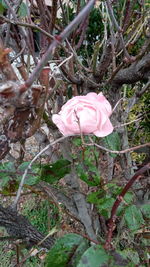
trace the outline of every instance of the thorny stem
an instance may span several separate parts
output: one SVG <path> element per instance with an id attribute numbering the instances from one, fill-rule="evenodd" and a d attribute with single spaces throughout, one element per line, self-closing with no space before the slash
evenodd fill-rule
<path id="1" fill-rule="evenodd" d="M 123 189 L 122 191 L 117 198 L 112 208 L 111 213 L 111 218 L 110 216 L 108 227 L 109 227 L 107 237 L 106 243 L 105 243 L 104 247 L 106 250 L 110 250 L 112 249 L 112 245 L 111 243 L 112 239 L 112 235 L 115 228 L 115 222 L 117 217 L 116 214 L 118 208 L 120 204 L 123 200 L 123 198 L 128 191 L 136 180 L 140 178 L 142 174 L 150 169 L 150 163 L 149 163 L 136 172 L 134 175 L 126 185 Z"/>
<path id="2" fill-rule="evenodd" d="M 117 21 L 114 15 L 113 9 L 111 4 L 110 1 L 111 0 L 106 0 L 106 4 L 108 9 L 108 12 L 112 21 L 113 24 L 118 32 L 120 40 L 120 42 L 121 42 L 125 57 L 127 58 L 127 60 L 131 61 L 131 59 L 130 55 L 129 55 L 124 43 L 123 35 L 122 34 L 122 30 L 120 26 L 119 26 Z"/>
<path id="3" fill-rule="evenodd" d="M 46 31 L 33 23 L 32 24 L 30 23 L 21 22 L 17 20 L 18 21 L 11 20 L 7 18 L 2 15 L 0 15 L 0 19 L 1 18 L 7 22 L 14 25 L 17 25 L 30 28 L 37 30 L 42 33 L 46 35 L 48 37 L 52 39 L 56 39 L 55 38 L 54 36 L 50 34 Z"/>
<path id="4" fill-rule="evenodd" d="M 56 36 L 55 38 L 49 47 L 46 52 L 43 56 L 39 62 L 37 66 L 33 71 L 31 75 L 22 87 L 23 90 L 21 91 L 28 89 L 39 76 L 41 71 L 45 65 L 51 58 L 57 46 L 67 38 L 70 34 L 80 23 L 89 13 L 90 11 L 93 7 L 95 3 L 95 0 L 92 0 L 88 2 L 88 3 L 82 10 L 67 27 L 62 31 L 60 35 Z"/>

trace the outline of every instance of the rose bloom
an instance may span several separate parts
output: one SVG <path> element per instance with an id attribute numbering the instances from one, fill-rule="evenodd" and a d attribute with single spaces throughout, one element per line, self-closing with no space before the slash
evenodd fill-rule
<path id="1" fill-rule="evenodd" d="M 104 97 L 102 93 L 97 94 L 95 93 L 89 93 L 84 96 L 76 96 L 71 99 L 65 104 L 62 106 L 61 111 L 57 114 L 52 115 L 52 120 L 56 125 L 61 133 L 65 136 L 75 134 L 80 134 L 81 132 L 84 134 L 93 134 L 98 137 L 103 137 L 108 135 L 113 132 L 113 127 L 111 123 L 109 118 L 112 112 L 111 106 L 107 99 Z"/>

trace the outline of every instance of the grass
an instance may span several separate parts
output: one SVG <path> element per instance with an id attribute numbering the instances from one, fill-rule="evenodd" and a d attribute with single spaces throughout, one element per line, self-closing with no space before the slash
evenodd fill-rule
<path id="1" fill-rule="evenodd" d="M 21 209 L 21 213 L 28 218 L 31 223 L 40 231 L 44 234 L 48 234 L 49 230 L 53 228 L 55 226 L 59 224 L 60 220 L 59 212 L 58 211 L 57 207 L 50 203 L 48 200 L 42 199 L 41 199 L 33 194 L 32 197 L 23 200 L 22 208 Z M 6 242 L 0 242 L 0 267 L 13 267 L 15 262 L 16 262 L 16 254 L 15 250 L 12 249 L 12 247 L 8 241 L 4 241 Z M 40 267 L 41 265 L 41 260 L 36 256 L 32 257 L 31 257 L 25 262 L 24 266 L 27 267 Z M 22 249 L 21 251 L 25 257 L 30 252 L 26 249 Z M 7 235 L 6 231 L 1 228 L 0 229 L 0 234 L 2 231 L 2 235 Z"/>

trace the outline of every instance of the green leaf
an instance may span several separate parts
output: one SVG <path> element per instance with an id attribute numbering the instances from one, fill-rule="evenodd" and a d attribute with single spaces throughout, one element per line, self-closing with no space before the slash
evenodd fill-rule
<path id="1" fill-rule="evenodd" d="M 9 181 L 14 179 L 15 177 L 16 179 L 15 167 L 13 162 L 4 162 L 6 163 L 1 163 L 0 166 L 0 187 L 2 187 L 2 188 L 6 186 L 8 186 L 6 185 L 10 182 Z"/>
<path id="2" fill-rule="evenodd" d="M 18 15 L 21 17 L 26 17 L 28 13 L 27 12 L 27 7 L 25 3 L 23 1 L 20 6 L 18 11 Z"/>
<path id="3" fill-rule="evenodd" d="M 76 234 L 68 234 L 57 240 L 53 247 L 50 250 L 46 258 L 46 267 L 70 267 L 74 266 L 75 267 L 77 262 L 78 262 L 83 252 L 87 249 L 88 245 L 86 240 L 84 240 L 84 238 Z"/>
<path id="4" fill-rule="evenodd" d="M 6 3 L 5 4 L 4 0 L 0 0 L 0 5 L 5 9 L 9 8 L 8 7 Z"/>
<path id="5" fill-rule="evenodd" d="M 86 250 L 82 256 L 77 267 L 100 267 L 104 265 L 102 264 L 107 264 L 110 257 L 101 246 L 97 245 L 98 246 L 93 246 Z"/>
<path id="6" fill-rule="evenodd" d="M 121 149 L 121 143 L 119 135 L 117 132 L 114 132 L 109 135 L 103 138 L 105 146 L 109 149 L 112 150 L 117 150 L 117 151 Z M 116 157 L 117 155 L 118 154 L 110 153 L 111 158 L 112 157 Z"/>
<path id="7" fill-rule="evenodd" d="M 26 177 L 25 182 L 24 184 L 32 186 L 33 185 L 37 184 L 39 182 L 40 178 L 38 172 L 39 174 L 39 169 L 40 169 L 38 165 L 37 164 L 33 164 L 31 168 Z M 24 162 L 18 167 L 17 171 L 22 173 L 22 175 L 17 175 L 17 180 L 20 181 L 25 170 L 28 166 L 30 162 Z"/>
<path id="8" fill-rule="evenodd" d="M 115 199 L 111 197 L 107 196 L 99 200 L 98 205 L 98 209 L 101 214 L 106 218 L 109 218 L 110 217 L 111 209 L 115 201 Z"/>
<path id="9" fill-rule="evenodd" d="M 51 184 L 56 182 L 60 179 L 64 177 L 66 174 L 70 173 L 71 169 L 71 162 L 65 159 L 61 159 L 52 164 L 43 165 L 42 167 L 41 174 L 41 179 Z"/>
<path id="10" fill-rule="evenodd" d="M 87 200 L 87 201 L 93 204 L 98 204 L 99 199 L 99 195 L 100 193 L 98 190 L 97 192 L 93 192 L 89 194 L 88 193 Z"/>
<path id="11" fill-rule="evenodd" d="M 138 208 L 134 205 L 132 205 L 126 208 L 124 216 L 126 223 L 130 230 L 134 231 L 140 228 L 141 224 L 144 224 L 144 220 L 141 212 L 139 208 Z"/>
<path id="12" fill-rule="evenodd" d="M 133 263 L 135 264 L 132 266 L 138 265 L 140 262 L 139 256 L 137 252 L 129 248 L 124 249 L 123 251 L 119 251 L 119 252 L 124 258 L 129 260 Z"/>
<path id="13" fill-rule="evenodd" d="M 86 164 L 82 165 L 84 164 L 78 164 L 77 167 L 77 171 L 79 178 L 85 182 L 90 186 L 96 186 L 100 184 L 100 176 L 99 172 L 94 164 L 90 162 L 86 161 Z"/>
<path id="14" fill-rule="evenodd" d="M 82 144 L 82 142 L 81 138 L 74 138 L 73 140 L 73 144 L 78 147 L 79 146 L 83 145 Z"/>
<path id="15" fill-rule="evenodd" d="M 3 14 L 5 9 L 3 5 L 0 3 L 0 14 Z"/>
<path id="16" fill-rule="evenodd" d="M 143 205 L 142 205 L 140 209 L 143 214 L 145 217 L 150 219 L 150 204 L 145 204 Z"/>
<path id="17" fill-rule="evenodd" d="M 127 204 L 131 204 L 133 202 L 134 196 L 132 192 L 127 192 L 123 198 L 124 200 Z"/>

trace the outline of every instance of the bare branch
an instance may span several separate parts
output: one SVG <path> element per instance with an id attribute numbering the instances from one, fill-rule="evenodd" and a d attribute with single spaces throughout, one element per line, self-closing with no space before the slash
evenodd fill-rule
<path id="1" fill-rule="evenodd" d="M 89 143 L 84 143 L 85 146 L 93 146 L 93 145 L 107 152 L 117 154 L 119 155 L 122 154 L 136 150 L 140 148 L 150 146 L 150 142 L 148 143 L 143 144 L 136 146 L 126 149 L 118 151 L 114 150 L 106 149 L 108 148 L 99 145 L 95 143 L 94 143 L 91 138 L 90 139 L 92 142 L 93 143 L 87 144 Z"/>
<path id="2" fill-rule="evenodd" d="M 112 82 L 112 85 L 113 89 L 117 90 L 119 88 L 124 84 L 133 84 L 145 78 L 148 78 L 149 74 L 150 62 L 150 53 L 148 53 L 139 61 L 137 61 L 133 63 L 127 68 L 122 69 L 117 73 Z"/>
<path id="3" fill-rule="evenodd" d="M 113 9 L 111 4 L 110 1 L 111 0 L 106 0 L 106 2 L 109 14 L 113 24 L 118 32 L 120 40 L 124 53 L 124 55 L 129 62 L 133 62 L 133 59 L 132 58 L 128 53 L 127 49 L 126 49 L 122 33 L 122 30 L 120 26 L 119 26 L 117 21 L 114 15 Z"/>
<path id="4" fill-rule="evenodd" d="M 23 86 L 24 88 L 28 89 L 39 76 L 41 71 L 45 65 L 52 57 L 57 46 L 66 39 L 69 35 L 80 23 L 89 13 L 90 11 L 93 7 L 95 3 L 95 0 L 90 0 L 88 3 L 82 10 L 67 27 L 63 30 L 61 34 L 55 37 L 55 39 L 51 44 L 44 55 L 43 56 L 37 66 L 34 70 L 31 75 L 28 79 Z"/>
<path id="5" fill-rule="evenodd" d="M 2 15 L 0 15 L 0 19 L 1 18 L 8 23 L 15 25 L 17 25 L 33 29 L 37 30 L 42 33 L 46 36 L 50 38 L 51 39 L 55 39 L 55 37 L 43 29 L 36 25 L 32 22 L 32 24 L 30 23 L 21 22 L 17 20 L 18 21 L 11 20 L 7 18 Z"/>

